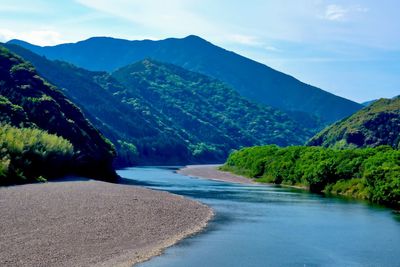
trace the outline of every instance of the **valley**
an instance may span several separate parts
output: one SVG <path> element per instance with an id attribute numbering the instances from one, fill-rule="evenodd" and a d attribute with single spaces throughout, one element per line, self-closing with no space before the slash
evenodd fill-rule
<path id="1" fill-rule="evenodd" d="M 3 215 L 0 222 L 0 265 L 7 266 L 238 266 L 397 266 L 399 249 L 400 169 L 400 96 L 381 98 L 361 104 L 304 82 L 269 66 L 217 45 L 196 35 L 152 40 L 132 40 L 109 37 L 93 37 L 75 42 L 39 45 L 14 38 L 0 44 L 0 211 Z M 313 63 L 337 61 L 318 57 Z"/>

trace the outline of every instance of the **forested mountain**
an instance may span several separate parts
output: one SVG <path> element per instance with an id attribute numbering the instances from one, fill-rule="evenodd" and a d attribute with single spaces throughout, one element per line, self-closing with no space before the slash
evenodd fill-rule
<path id="1" fill-rule="evenodd" d="M 254 101 L 289 111 L 302 111 L 297 114 L 297 119 L 308 121 L 314 116 L 318 116 L 326 124 L 346 117 L 361 109 L 362 105 L 337 96 L 302 82 L 290 76 L 275 70 L 267 66 L 216 46 L 196 36 L 189 36 L 182 39 L 171 38 L 159 41 L 132 41 L 102 37 L 96 37 L 76 43 L 58 45 L 51 47 L 39 47 L 16 39 L 9 42 L 20 45 L 38 54 L 43 55 L 51 59 L 60 59 L 90 70 L 111 72 L 119 68 L 147 58 L 151 58 L 163 62 L 171 63 L 218 79 L 226 83 L 242 95 Z"/>
<path id="2" fill-rule="evenodd" d="M 223 161 L 231 149 L 252 145 L 273 143 L 281 145 L 300 144 L 313 134 L 308 128 L 300 125 L 286 114 L 276 109 L 252 103 L 221 82 L 203 75 L 186 70 L 179 67 L 150 60 L 146 60 L 121 68 L 111 75 L 105 72 L 91 72 L 61 61 L 51 61 L 16 45 L 6 46 L 33 63 L 41 75 L 62 89 L 66 95 L 78 105 L 92 122 L 97 127 L 115 144 L 120 155 L 119 159 L 120 163 L 162 164 Z"/>
<path id="3" fill-rule="evenodd" d="M 129 165 L 137 163 L 150 163 L 164 164 L 184 162 L 186 158 L 190 158 L 190 153 L 183 139 L 168 127 L 157 117 L 162 115 L 154 112 L 145 100 L 137 98 L 130 103 L 123 102 L 119 96 L 112 93 L 125 90 L 121 84 L 105 72 L 91 72 L 62 61 L 50 61 L 19 46 L 7 45 L 7 47 L 27 60 L 31 62 L 44 77 L 63 90 L 66 95 L 78 105 L 95 126 L 113 142 L 118 152 L 117 164 Z"/>
<path id="4" fill-rule="evenodd" d="M 186 70 L 180 67 L 151 60 L 145 60 L 122 68 L 111 74 L 128 89 L 124 92 L 115 92 L 123 95 L 127 102 L 131 96 L 139 95 L 145 98 L 151 105 L 169 118 L 171 125 L 175 124 L 177 129 L 184 129 L 186 139 L 198 142 L 205 142 L 229 148 L 259 143 L 272 143 L 284 146 L 298 143 L 310 133 L 294 121 L 290 119 L 288 115 L 276 109 L 261 105 L 255 104 L 245 99 L 232 89 L 219 81 L 197 73 Z"/>
<path id="5" fill-rule="evenodd" d="M 400 148 L 400 96 L 392 99 L 381 99 L 374 102 L 351 116 L 328 127 L 308 141 L 308 145 L 315 146 L 335 147 L 339 148 L 348 147 L 375 147 L 381 145 L 389 145 L 395 148 Z"/>
<path id="6" fill-rule="evenodd" d="M 79 109 L 66 98 L 63 94 L 40 77 L 31 64 L 18 57 L 2 46 L 0 46 L 0 122 L 1 126 L 0 135 L 0 184 L 21 183 L 44 179 L 67 174 L 79 174 L 107 180 L 115 179 L 116 175 L 112 168 L 112 161 L 115 154 L 114 148 L 111 143 L 100 134 L 83 115 Z"/>

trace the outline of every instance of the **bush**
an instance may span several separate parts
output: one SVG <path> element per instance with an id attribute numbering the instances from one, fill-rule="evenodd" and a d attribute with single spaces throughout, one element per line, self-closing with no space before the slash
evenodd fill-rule
<path id="1" fill-rule="evenodd" d="M 70 165 L 73 154 L 73 147 L 71 143 L 63 138 L 38 129 L 28 128 L 18 128 L 2 124 L 0 128 L 0 185 L 15 184 L 38 181 L 44 181 L 48 178 L 65 174 Z"/>
<path id="2" fill-rule="evenodd" d="M 274 146 L 263 146 L 246 148 L 233 152 L 221 169 L 250 177 L 262 182 L 272 182 L 278 184 L 300 185 L 307 186 L 314 192 L 323 192 L 351 196 L 393 206 L 400 207 L 400 151 L 394 149 L 389 146 L 382 146 L 375 148 L 358 148 L 338 150 L 329 148 L 296 146 L 281 148 Z"/>

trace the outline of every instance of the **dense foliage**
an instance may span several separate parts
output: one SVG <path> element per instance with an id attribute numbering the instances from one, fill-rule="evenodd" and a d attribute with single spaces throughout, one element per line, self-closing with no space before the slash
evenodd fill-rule
<path id="1" fill-rule="evenodd" d="M 71 143 L 63 138 L 58 136 L 49 134 L 43 130 L 28 128 L 17 128 L 3 123 L 0 127 L 0 185 L 18 184 L 22 183 L 38 181 L 42 182 L 49 178 L 60 176 L 67 174 L 72 165 L 73 151 L 73 147 Z"/>
<path id="2" fill-rule="evenodd" d="M 40 74 L 63 90 L 65 94 L 79 106 L 94 125 L 102 131 L 115 145 L 118 152 L 118 163 L 126 165 L 133 164 L 174 164 L 224 161 L 231 149 L 252 145 L 276 143 L 280 145 L 301 144 L 313 133 L 309 129 L 317 126 L 310 121 L 310 127 L 303 127 L 284 113 L 272 108 L 254 104 L 239 96 L 236 92 L 220 82 L 202 75 L 188 71 L 176 66 L 147 60 L 122 68 L 111 76 L 104 72 L 91 72 L 60 61 L 50 61 L 18 46 L 8 44 L 9 48 L 34 64 Z"/>
<path id="3" fill-rule="evenodd" d="M 140 96 L 146 99 L 152 108 L 168 118 L 166 124 L 175 129 L 184 129 L 179 134 L 191 143 L 193 155 L 200 155 L 204 153 L 225 153 L 233 148 L 257 144 L 277 144 L 283 146 L 302 143 L 304 138 L 311 133 L 289 118 L 287 114 L 270 107 L 255 104 L 241 97 L 237 92 L 218 81 L 197 73 L 188 71 L 175 65 L 161 63 L 151 60 L 145 60 L 138 63 L 124 67 L 113 73 L 113 77 L 126 87 L 125 91 L 116 90 L 113 94 L 118 94 L 124 102 L 129 102 L 134 97 Z"/>
<path id="4" fill-rule="evenodd" d="M 283 110 L 300 111 L 319 117 L 325 122 L 333 122 L 350 115 L 361 108 L 361 105 L 351 101 L 334 95 L 317 88 L 301 82 L 290 76 L 275 70 L 267 66 L 216 46 L 196 36 L 189 36 L 182 39 L 176 39 L 172 38 L 160 41 L 132 41 L 101 37 L 93 38 L 73 44 L 65 44 L 52 47 L 45 47 L 35 46 L 25 42 L 16 40 L 10 42 L 23 46 L 34 52 L 52 59 L 63 60 L 90 70 L 105 71 L 114 71 L 119 68 L 138 61 L 148 58 L 177 65 L 189 70 L 201 73 L 218 79 L 229 85 L 242 95 L 254 101 L 276 107 Z M 303 121 L 302 116 L 296 117 Z M 306 116 L 306 121 L 311 118 Z"/>
<path id="5" fill-rule="evenodd" d="M 256 179 L 256 181 L 280 184 L 307 186 L 314 192 L 321 192 L 337 194 L 360 198 L 400 208 L 400 151 L 387 146 L 381 146 L 376 148 L 350 149 L 337 150 L 328 148 L 296 146 L 281 148 L 274 146 L 262 146 L 242 149 L 231 154 L 222 169 L 230 171 Z"/>
<path id="6" fill-rule="evenodd" d="M 312 145 L 337 148 L 356 147 L 374 147 L 382 145 L 389 145 L 395 148 L 400 148 L 400 96 L 392 99 L 382 99 L 375 101 L 368 106 L 359 111 L 348 118 L 334 124 L 321 132 L 309 140 L 308 145 Z"/>
<path id="7" fill-rule="evenodd" d="M 60 150 L 64 150 L 63 143 L 58 139 L 50 139 L 53 134 L 63 138 L 72 144 L 74 148 L 73 159 L 74 164 L 70 165 L 69 173 L 75 173 L 108 180 L 116 177 L 111 165 L 115 153 L 112 144 L 106 139 L 91 125 L 78 108 L 67 99 L 62 93 L 38 76 L 33 66 L 12 53 L 0 45 L 0 123 L 22 128 L 33 128 L 37 129 L 27 129 L 12 130 L 6 127 L 9 136 L 11 131 L 19 136 L 27 138 L 25 146 L 18 157 L 19 162 L 33 160 L 27 156 L 32 154 L 31 147 L 35 150 L 37 146 L 45 154 L 49 152 L 53 153 L 58 148 L 51 147 L 47 141 L 60 145 Z M 68 165 L 61 162 L 57 164 L 50 164 L 46 168 L 49 173 L 56 172 L 59 165 Z M 20 174 L 29 180 L 35 179 L 36 171 L 32 172 L 33 177 L 28 177 L 23 168 L 18 167 L 26 174 Z M 41 134 L 38 129 L 47 131 L 50 135 Z M 37 158 L 45 158 L 38 154 Z M 42 135 L 46 139 L 39 139 Z M 7 137 L 5 143 L 11 139 Z M 48 152 L 42 149 L 49 148 Z M 19 178 L 11 173 L 14 178 Z M 63 157 L 57 158 L 62 161 Z"/>

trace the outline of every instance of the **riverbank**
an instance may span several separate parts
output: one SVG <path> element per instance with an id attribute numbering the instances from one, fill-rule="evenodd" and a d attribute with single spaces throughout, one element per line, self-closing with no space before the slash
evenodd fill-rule
<path id="1" fill-rule="evenodd" d="M 184 175 L 203 178 L 219 181 L 223 181 L 228 182 L 244 184 L 257 184 L 257 183 L 248 178 L 228 172 L 224 171 L 218 170 L 219 165 L 188 165 L 176 171 L 178 173 Z"/>
<path id="2" fill-rule="evenodd" d="M 235 174 L 231 172 L 219 170 L 218 168 L 223 165 L 216 164 L 214 165 L 188 165 L 176 171 L 176 172 L 180 174 L 189 176 L 202 178 L 219 181 L 244 184 L 250 184 L 269 185 L 276 186 L 278 185 L 272 183 L 258 182 L 251 178 Z M 309 190 L 308 186 L 295 185 L 291 185 L 281 184 L 278 186 L 284 187 L 297 189 L 304 190 Z"/>
<path id="3" fill-rule="evenodd" d="M 141 262 L 161 253 L 163 249 L 190 235 L 202 230 L 213 215 L 212 209 L 198 202 L 165 192 L 156 191 L 133 186 L 121 185 L 95 181 L 70 181 L 39 184 L 32 184 L 0 188 L 0 266 L 131 266 L 136 263 Z"/>

